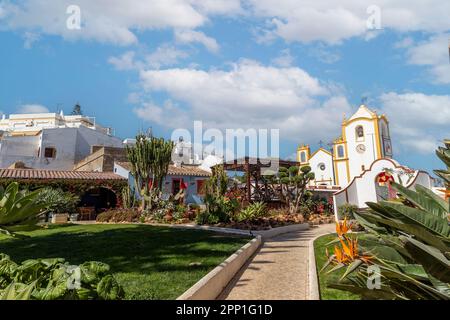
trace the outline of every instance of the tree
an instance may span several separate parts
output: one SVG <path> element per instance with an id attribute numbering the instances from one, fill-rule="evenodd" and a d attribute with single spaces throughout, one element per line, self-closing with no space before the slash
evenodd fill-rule
<path id="1" fill-rule="evenodd" d="M 133 146 L 127 146 L 127 157 L 131 164 L 131 172 L 134 178 L 136 190 L 141 190 L 141 210 L 152 209 L 154 203 L 160 200 L 163 182 L 168 170 L 171 161 L 172 151 L 175 144 L 171 141 L 167 141 L 162 138 L 150 137 L 140 133 L 136 137 L 136 144 Z"/>
<path id="2" fill-rule="evenodd" d="M 315 178 L 315 174 L 311 170 L 311 166 L 304 166 L 300 167 L 296 166 L 291 166 L 290 168 L 280 167 L 277 174 L 267 175 L 265 177 L 266 181 L 271 185 L 273 192 L 279 196 L 280 200 L 284 202 L 288 206 L 290 215 L 297 213 L 299 206 L 306 193 L 309 182 Z"/>
<path id="3" fill-rule="evenodd" d="M 81 115 L 83 114 L 81 108 L 81 107 L 78 102 L 74 107 L 71 113 L 71 115 Z"/>

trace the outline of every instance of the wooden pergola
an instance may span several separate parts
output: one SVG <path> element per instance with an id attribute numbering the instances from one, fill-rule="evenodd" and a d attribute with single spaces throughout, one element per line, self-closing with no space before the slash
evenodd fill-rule
<path id="1" fill-rule="evenodd" d="M 246 201 L 250 202 L 254 201 L 263 201 L 267 202 L 276 201 L 276 195 L 272 194 L 270 191 L 265 180 L 260 178 L 263 176 L 263 170 L 268 170 L 272 169 L 272 165 L 277 165 L 278 168 L 283 167 L 288 168 L 292 166 L 300 166 L 300 162 L 279 159 L 277 158 L 269 158 L 261 159 L 259 158 L 245 157 L 226 162 L 223 164 L 225 172 L 226 171 L 244 172 L 246 178 L 245 185 L 245 191 Z"/>

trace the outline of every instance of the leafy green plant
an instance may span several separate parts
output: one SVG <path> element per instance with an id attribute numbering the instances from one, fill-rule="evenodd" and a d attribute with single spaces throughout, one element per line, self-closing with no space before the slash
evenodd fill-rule
<path id="1" fill-rule="evenodd" d="M 357 213 L 358 209 L 359 209 L 358 206 L 346 203 L 347 204 L 340 205 L 338 208 L 338 215 L 339 219 L 342 219 L 346 218 L 347 220 L 351 220 L 355 219 L 355 218 L 354 214 Z"/>
<path id="2" fill-rule="evenodd" d="M 237 220 L 238 222 L 255 220 L 259 218 L 266 217 L 270 214 L 265 203 L 263 202 L 256 202 L 251 204 L 242 210 L 240 212 L 237 216 Z"/>
<path id="3" fill-rule="evenodd" d="M 334 265 L 330 272 L 347 268 L 340 282 L 328 285 L 333 288 L 344 290 L 359 294 L 364 298 L 373 299 L 450 299 L 450 227 L 448 222 L 449 208 L 449 203 L 423 186 L 417 185 L 415 191 L 408 189 L 397 183 L 392 183 L 392 187 L 402 196 L 403 204 L 396 201 L 382 201 L 378 203 L 367 203 L 370 209 L 366 211 L 354 213 L 356 220 L 374 236 L 370 239 L 362 242 L 358 248 L 356 236 L 347 235 L 348 226 L 338 225 L 337 229 L 341 248 L 336 246 L 334 254 L 330 256 L 327 266 Z M 382 284 L 380 290 L 369 290 L 366 285 L 369 276 L 368 269 L 371 265 L 379 268 Z M 446 149 L 442 148 L 438 152 L 447 165 L 450 163 L 449 144 Z M 449 171 L 441 170 L 440 175 L 448 178 Z"/>
<path id="4" fill-rule="evenodd" d="M 19 186 L 17 182 L 10 183 L 6 189 L 0 186 L 0 233 L 16 237 L 23 237 L 15 232 L 17 231 L 30 229 L 35 226 L 39 216 L 45 208 L 45 204 L 37 202 L 41 191 L 37 190 L 32 192 L 19 191 Z"/>
<path id="5" fill-rule="evenodd" d="M 89 299 L 114 300 L 123 298 L 124 294 L 123 290 L 112 275 L 109 274 L 109 266 L 103 263 L 94 261 L 86 262 L 78 266 L 71 266 L 63 258 L 45 259 L 39 259 L 27 260 L 19 264 L 11 260 L 10 257 L 4 254 L 0 254 L 0 300 L 32 300 Z"/>
<path id="6" fill-rule="evenodd" d="M 238 212 L 240 205 L 238 199 L 228 197 L 227 194 L 229 180 L 223 166 L 216 166 L 213 171 L 212 176 L 205 182 L 204 187 L 205 194 L 204 199 L 206 210 L 197 216 L 196 220 L 198 224 L 215 224 L 221 222 L 229 222 L 234 215 Z"/>
<path id="7" fill-rule="evenodd" d="M 65 192 L 61 189 L 45 188 L 40 191 L 36 203 L 44 206 L 44 210 L 48 213 L 75 213 L 77 210 L 77 205 L 79 202 L 79 197 L 69 192 Z"/>

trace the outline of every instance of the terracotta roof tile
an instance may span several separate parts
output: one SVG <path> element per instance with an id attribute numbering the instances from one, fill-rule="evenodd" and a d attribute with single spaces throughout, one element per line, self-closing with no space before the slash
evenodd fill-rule
<path id="1" fill-rule="evenodd" d="M 169 168 L 168 175 L 179 176 L 195 176 L 208 177 L 212 175 L 207 171 L 206 171 L 194 166 L 184 166 L 178 167 L 173 165 L 169 165 Z M 115 163 L 128 171 L 131 171 L 131 166 L 130 162 L 117 162 Z"/>
<path id="2" fill-rule="evenodd" d="M 44 170 L 41 169 L 0 169 L 0 179 L 58 179 L 81 180 L 127 180 L 120 176 L 113 173 L 107 172 L 95 172 L 73 171 Z"/>

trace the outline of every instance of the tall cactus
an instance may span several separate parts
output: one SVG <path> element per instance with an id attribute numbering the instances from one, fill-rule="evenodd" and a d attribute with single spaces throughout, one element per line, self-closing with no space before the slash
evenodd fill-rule
<path id="1" fill-rule="evenodd" d="M 172 141 L 167 141 L 162 138 L 150 137 L 139 133 L 136 137 L 136 144 L 133 146 L 127 146 L 127 155 L 131 165 L 131 173 L 134 177 L 136 190 L 141 190 L 141 209 L 152 208 L 155 198 L 159 198 L 159 194 L 161 193 L 163 180 L 167 174 L 169 165 L 171 161 L 171 157 L 174 144 Z"/>

